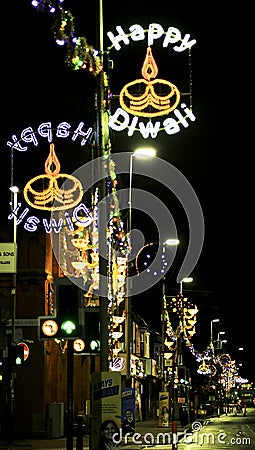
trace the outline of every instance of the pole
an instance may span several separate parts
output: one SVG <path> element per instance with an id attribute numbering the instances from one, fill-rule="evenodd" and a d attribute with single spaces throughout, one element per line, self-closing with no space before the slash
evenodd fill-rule
<path id="1" fill-rule="evenodd" d="M 131 352 L 132 330 L 132 323 L 131 302 L 132 282 L 131 275 L 132 277 L 131 270 L 131 262 L 129 257 L 127 269 L 127 294 L 125 302 L 126 302 L 125 306 L 126 312 L 126 331 L 125 335 L 126 341 L 126 387 L 131 387 L 130 384 L 131 379 L 130 376 L 130 364 Z M 128 219 L 127 230 L 129 242 L 129 246 L 130 252 L 129 256 L 131 257 L 132 251 L 132 241 L 131 237 L 132 225 L 132 186 L 133 164 L 133 154 L 131 154 L 129 162 L 129 186 L 128 209 Z"/>
<path id="2" fill-rule="evenodd" d="M 133 167 L 133 154 L 130 155 L 129 174 L 129 191 L 128 210 L 128 214 L 129 212 L 128 219 L 128 230 L 129 240 L 131 241 L 131 237 L 130 235 L 132 228 L 132 185 Z M 131 242 L 130 243 L 130 250 L 131 248 Z"/>
<path id="3" fill-rule="evenodd" d="M 5 423 L 6 433 L 6 444 L 10 446 L 13 442 L 13 428 L 14 422 L 13 418 L 14 410 L 14 397 L 13 378 L 12 355 L 12 342 L 11 335 L 7 334 L 7 346 L 8 350 L 7 367 L 7 377 L 8 381 L 7 392 L 7 409 L 6 413 L 7 419 Z"/>
<path id="4" fill-rule="evenodd" d="M 15 327 L 16 315 L 17 274 L 17 218 L 16 214 L 17 204 L 17 196 L 19 189 L 15 186 L 13 186 L 13 150 L 12 148 L 11 165 L 11 185 L 10 189 L 12 194 L 11 195 L 11 203 L 13 214 L 13 221 L 14 225 L 13 232 L 13 238 L 15 257 L 15 264 L 13 276 L 13 284 L 11 293 L 13 296 L 12 328 L 11 339 L 8 335 L 8 366 L 7 370 L 8 376 L 7 400 L 8 426 L 7 439 L 9 445 L 13 442 L 14 428 L 14 417 L 15 395 L 15 387 L 14 385 L 16 374 L 12 365 L 12 355 L 13 347 L 16 341 L 16 331 Z"/>
<path id="5" fill-rule="evenodd" d="M 173 369 L 172 382 L 172 450 L 177 450 L 177 437 L 178 439 L 177 430 L 177 422 L 175 419 L 175 391 L 174 382 L 175 376 L 176 364 L 178 356 L 178 338 L 176 342 L 176 347 L 174 356 L 173 361 L 173 366 L 172 371 Z"/>
<path id="6" fill-rule="evenodd" d="M 13 202 L 12 203 L 12 210 L 14 211 L 13 216 L 13 222 L 14 226 L 13 233 L 13 237 L 15 256 L 15 271 L 13 274 L 13 287 L 12 291 L 13 297 L 13 311 L 12 330 L 12 339 L 14 344 L 16 340 L 15 319 L 16 321 L 16 306 L 17 298 L 16 294 L 17 288 L 17 216 L 15 210 L 16 212 L 17 206 L 17 197 L 18 191 L 14 190 L 16 191 L 12 191 Z"/>
<path id="7" fill-rule="evenodd" d="M 176 421 L 172 421 L 172 450 L 177 450 L 178 439 L 177 428 L 177 423 Z"/>
<path id="8" fill-rule="evenodd" d="M 106 58 L 104 54 L 103 43 L 103 0 L 98 0 L 98 16 L 97 23 L 99 26 L 97 40 L 98 38 L 99 50 L 103 68 L 97 76 L 96 109 L 97 107 L 96 128 L 96 141 L 97 155 L 99 159 L 99 164 L 98 169 L 99 173 L 98 194 L 99 205 L 98 212 L 99 253 L 99 287 L 100 291 L 107 291 L 107 286 L 106 284 L 108 261 L 102 256 L 107 254 L 106 229 L 107 219 L 106 196 L 106 171 L 104 167 L 105 162 L 102 157 L 107 155 L 108 143 L 109 139 L 108 136 L 109 128 L 107 123 L 108 119 L 107 111 L 108 105 L 108 86 L 107 77 L 103 67 L 107 65 Z M 109 370 L 108 351 L 108 324 L 109 320 L 108 313 L 108 299 L 102 295 L 99 295 L 99 310 L 100 332 L 100 370 L 104 372 Z"/>
<path id="9" fill-rule="evenodd" d="M 211 349 L 210 362 L 210 366 L 209 383 L 209 394 L 210 396 L 210 392 L 212 380 L 212 369 L 214 357 L 214 352 L 213 335 L 213 323 L 219 322 L 219 319 L 212 319 L 210 323 L 210 345 Z"/>
<path id="10" fill-rule="evenodd" d="M 73 450 L 73 341 L 69 339 L 67 347 L 67 407 L 66 428 L 66 450 Z"/>
<path id="11" fill-rule="evenodd" d="M 175 350 L 174 354 L 173 365 L 172 389 L 172 450 L 177 450 L 178 441 L 177 426 L 177 422 L 175 419 L 175 400 L 176 402 L 175 395 L 175 374 L 176 368 L 178 372 L 179 360 L 179 354 L 181 357 L 181 339 L 178 333 L 177 337 Z M 180 283 L 180 289 L 179 294 L 181 297 L 183 292 L 182 287 L 182 280 Z M 183 322 L 183 315 L 181 318 L 181 322 Z"/>
<path id="12" fill-rule="evenodd" d="M 162 322 L 161 327 L 162 325 L 161 332 L 162 347 L 161 350 L 161 362 L 162 382 L 162 391 L 163 393 L 166 389 L 165 382 L 165 376 L 164 372 L 165 372 L 164 355 L 164 351 L 165 331 L 165 324 L 166 304 L 165 285 L 165 277 L 163 277 L 162 282 L 162 316 L 161 320 Z"/>

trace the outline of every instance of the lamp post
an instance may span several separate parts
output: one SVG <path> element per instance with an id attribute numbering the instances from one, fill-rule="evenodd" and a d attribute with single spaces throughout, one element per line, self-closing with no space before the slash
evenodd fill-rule
<path id="1" fill-rule="evenodd" d="M 213 335 L 213 324 L 216 323 L 220 322 L 220 319 L 218 318 L 214 319 L 212 319 L 210 323 L 210 345 L 211 349 L 210 362 L 210 371 L 208 387 L 209 388 L 208 390 L 210 396 L 212 378 L 212 369 L 214 356 L 214 352 Z"/>
<path id="2" fill-rule="evenodd" d="M 178 372 L 178 368 L 181 363 L 182 366 L 182 362 L 181 345 L 182 339 L 180 335 L 177 335 L 177 339 L 176 343 L 175 352 L 173 360 L 172 375 L 172 450 L 177 450 L 178 440 L 177 427 L 177 423 L 175 413 L 176 396 L 175 393 L 175 381 L 174 383 L 176 368 Z M 187 277 L 180 281 L 180 288 L 179 293 L 182 298 L 183 290 L 183 283 L 188 283 L 193 281 L 193 277 Z M 182 312 L 181 319 L 180 317 L 182 323 L 183 321 L 183 314 Z"/>
<path id="3" fill-rule="evenodd" d="M 219 331 L 217 337 L 217 350 L 221 350 L 222 348 L 222 343 L 224 342 L 221 338 L 220 336 L 225 335 L 225 331 Z"/>
<path id="4" fill-rule="evenodd" d="M 243 364 L 242 363 L 243 359 L 243 355 L 242 355 L 239 353 L 238 358 L 239 360 L 241 357 L 241 363 L 238 363 L 239 368 L 242 368 Z M 242 352 L 244 352 L 244 348 L 242 347 L 238 347 L 238 352 Z"/>
<path id="5" fill-rule="evenodd" d="M 222 394 L 221 374 L 221 368 L 222 367 L 218 366 L 217 380 L 216 385 L 216 397 L 217 415 L 219 418 L 223 410 L 223 405 L 222 398 L 223 392 Z M 226 334 L 225 331 L 219 331 L 217 335 L 217 345 L 216 349 L 217 351 L 217 355 L 220 355 L 222 352 L 222 344 L 227 342 L 228 341 L 225 339 L 220 338 Z M 211 359 L 211 363 L 212 365 L 212 361 Z"/>
<path id="6" fill-rule="evenodd" d="M 8 339 L 8 380 L 7 403 L 8 426 L 7 435 L 7 443 L 10 444 L 13 442 L 14 412 L 15 396 L 14 386 L 15 374 L 13 370 L 11 358 L 12 356 L 12 347 L 15 345 L 16 337 L 15 323 L 16 319 L 16 301 L 17 279 L 17 217 L 16 212 L 18 204 L 17 198 L 19 191 L 19 187 L 13 185 L 9 188 L 12 194 L 11 203 L 14 227 L 13 228 L 13 240 L 15 256 L 14 255 L 15 260 L 13 279 L 12 293 L 13 297 L 12 329 L 11 338 Z"/>
<path id="7" fill-rule="evenodd" d="M 188 283 L 193 282 L 193 278 L 191 277 L 185 277 L 184 279 L 180 281 L 180 294 L 184 293 L 183 292 L 182 287 L 183 283 Z"/>
<path id="8" fill-rule="evenodd" d="M 152 148 L 150 148 L 142 147 L 137 149 L 131 154 L 129 164 L 129 190 L 128 209 L 129 213 L 128 218 L 128 232 L 129 240 L 130 242 L 130 235 L 132 228 L 132 222 L 131 224 L 132 218 L 132 189 L 133 167 L 133 157 L 145 159 L 152 158 L 156 156 L 156 150 Z M 130 247 L 131 249 L 131 241 L 130 243 L 129 241 Z"/>
<path id="9" fill-rule="evenodd" d="M 13 297 L 13 305 L 12 326 L 12 338 L 13 344 L 15 341 L 15 331 L 16 309 L 16 301 L 17 269 L 17 218 L 16 211 L 18 204 L 17 198 L 19 192 L 19 188 L 16 186 L 12 186 L 9 188 L 12 193 L 12 201 L 11 201 L 13 216 L 13 239 L 15 255 L 15 270 L 13 276 L 13 287 L 12 291 Z"/>
<path id="10" fill-rule="evenodd" d="M 165 277 L 163 277 L 162 288 L 162 306 L 161 321 L 162 325 L 161 334 L 162 345 L 161 358 L 161 363 L 162 383 L 162 391 L 166 391 L 165 380 L 165 359 L 164 354 L 165 328 L 166 304 L 165 281 Z M 180 240 L 172 238 L 168 238 L 163 244 L 163 253 L 165 253 L 165 247 L 167 246 L 174 247 L 178 245 Z"/>
<path id="11" fill-rule="evenodd" d="M 220 319 L 216 318 L 218 319 L 215 319 L 211 320 L 210 327 L 210 342 L 212 349 L 213 350 L 214 350 L 213 341 L 213 323 L 217 323 L 220 322 Z"/>
<path id="12" fill-rule="evenodd" d="M 217 340 L 220 340 L 220 335 L 225 335 L 225 331 L 219 331 L 218 334 Z"/>
<path id="13" fill-rule="evenodd" d="M 214 355 L 213 335 L 213 323 L 217 323 L 221 321 L 220 320 L 219 318 L 215 318 L 217 319 L 212 319 L 210 323 L 210 344 L 211 350 L 210 367 L 211 367 L 210 374 L 210 381 L 211 383 L 212 373 L 212 366 Z M 210 382 L 209 385 L 210 387 Z"/>
<path id="14" fill-rule="evenodd" d="M 131 296 L 132 290 L 131 267 L 131 263 L 130 258 L 128 262 L 127 273 L 127 292 L 125 308 L 126 310 L 126 325 L 125 340 L 127 344 L 126 353 L 126 386 L 129 387 L 130 383 L 130 361 L 132 342 L 132 331 L 131 308 Z M 133 157 L 145 159 L 152 158 L 156 156 L 156 149 L 143 147 L 137 149 L 130 155 L 129 166 L 129 184 L 128 207 L 128 216 L 127 231 L 129 247 L 130 255 L 131 257 L 132 247 L 131 231 L 132 229 L 132 190 L 133 168 Z"/>

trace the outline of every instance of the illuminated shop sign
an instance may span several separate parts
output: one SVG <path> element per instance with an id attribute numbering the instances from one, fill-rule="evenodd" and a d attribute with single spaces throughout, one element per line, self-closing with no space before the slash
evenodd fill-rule
<path id="1" fill-rule="evenodd" d="M 116 27 L 117 34 L 108 31 L 107 35 L 113 45 L 109 48 L 114 48 L 119 51 L 122 45 L 128 45 L 132 41 L 142 41 L 147 39 L 146 45 L 147 47 L 145 58 L 143 62 L 141 61 L 141 71 L 142 77 L 131 81 L 124 85 L 120 92 L 119 99 L 120 106 L 111 116 L 109 122 L 109 127 L 116 131 L 122 131 L 127 129 L 127 136 L 133 136 L 134 132 L 138 131 L 145 139 L 149 137 L 156 138 L 159 132 L 164 130 L 166 134 L 171 135 L 178 133 L 181 129 L 189 127 L 190 123 L 195 121 L 195 117 L 190 106 L 181 100 L 181 93 L 178 87 L 169 80 L 158 78 L 158 67 L 152 51 L 153 45 L 157 40 L 162 39 L 162 44 L 163 48 L 171 47 L 176 52 L 180 53 L 186 50 L 190 51 L 196 40 L 190 39 L 190 35 L 186 33 L 183 38 L 180 31 L 174 27 L 170 27 L 165 31 L 161 25 L 156 23 L 149 24 L 148 30 L 144 30 L 140 25 L 134 25 L 129 28 L 130 33 L 126 34 L 121 26 Z M 156 119 L 165 116 L 161 121 Z"/>

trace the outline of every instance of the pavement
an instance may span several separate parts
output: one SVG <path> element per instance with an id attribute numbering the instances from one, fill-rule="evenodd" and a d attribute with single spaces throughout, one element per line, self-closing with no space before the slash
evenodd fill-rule
<path id="1" fill-rule="evenodd" d="M 136 435 L 135 437 L 123 438 L 122 447 L 127 450 L 142 448 L 149 445 L 160 443 L 160 433 L 167 433 L 172 434 L 172 431 L 171 427 L 159 427 L 158 423 L 158 419 L 154 420 L 140 421 L 136 423 L 136 433 L 140 433 L 140 436 Z M 30 438 L 14 439 L 13 444 L 7 444 L 0 440 L 0 449 L 10 450 L 28 450 L 32 449 L 43 450 L 51 449 L 60 450 L 65 450 L 67 447 L 67 437 L 55 438 L 46 438 L 42 437 L 40 438 Z M 77 443 L 77 437 L 73 437 L 73 447 L 68 440 L 68 448 L 72 448 L 78 450 L 89 450 L 89 435 L 85 434 L 81 442 L 80 438 Z M 181 426 L 179 422 L 177 422 L 177 431 L 180 439 L 182 434 L 191 429 L 191 424 L 187 424 L 186 426 Z"/>

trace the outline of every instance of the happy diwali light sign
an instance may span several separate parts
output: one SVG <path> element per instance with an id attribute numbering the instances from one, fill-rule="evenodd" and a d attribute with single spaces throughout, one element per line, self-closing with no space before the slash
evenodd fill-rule
<path id="1" fill-rule="evenodd" d="M 145 139 L 149 137 L 156 138 L 159 132 L 163 130 L 169 135 L 177 134 L 183 128 L 189 127 L 190 122 L 194 122 L 196 118 L 190 108 L 183 102 L 181 102 L 181 94 L 179 88 L 169 80 L 165 80 L 157 77 L 158 73 L 158 67 L 152 51 L 153 43 L 159 39 L 162 39 L 162 47 L 166 48 L 172 45 L 175 52 L 180 52 L 189 51 L 196 42 L 188 33 L 183 37 L 178 29 L 172 26 L 168 28 L 166 33 L 160 24 L 154 23 L 149 25 L 148 30 L 144 30 L 140 25 L 132 25 L 129 29 L 130 33 L 126 34 L 121 26 L 116 26 L 117 35 L 109 31 L 107 35 L 113 45 L 109 48 L 115 48 L 118 52 L 121 48 L 121 44 L 128 45 L 132 41 L 141 41 L 145 40 L 147 34 L 147 48 L 144 61 L 141 62 L 141 67 L 142 78 L 132 80 L 123 87 L 120 93 L 119 98 L 120 107 L 111 115 L 109 122 L 109 127 L 116 131 L 122 131 L 127 128 L 127 136 L 133 136 L 134 132 L 138 130 Z M 154 120 L 162 116 L 167 116 L 162 121 Z M 143 119 L 148 119 L 147 123 Z"/>

